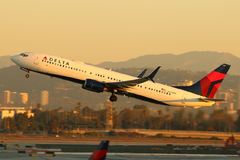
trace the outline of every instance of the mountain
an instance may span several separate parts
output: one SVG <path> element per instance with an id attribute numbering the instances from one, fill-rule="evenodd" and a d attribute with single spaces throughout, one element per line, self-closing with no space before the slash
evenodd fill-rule
<path id="1" fill-rule="evenodd" d="M 14 63 L 10 60 L 10 56 L 1 56 L 0 59 L 0 68 L 3 68 L 8 67 L 14 65 Z"/>
<path id="2" fill-rule="evenodd" d="M 98 65 L 99 66 L 107 68 L 117 69 L 122 68 L 154 68 L 159 65 L 162 66 L 162 69 L 176 69 L 180 70 L 203 71 L 207 71 L 207 72 L 215 68 L 221 64 L 223 63 L 227 63 L 232 65 L 231 69 L 230 70 L 230 74 L 240 75 L 240 58 L 230 53 L 223 52 L 205 51 L 191 51 L 193 52 L 189 52 L 177 55 L 168 53 L 168 54 L 151 55 L 147 55 L 134 58 L 126 61 L 114 62 L 104 62 Z M 9 56 L 4 56 L 0 57 L 0 69 L 14 65 L 11 61 Z"/>
<path id="3" fill-rule="evenodd" d="M 126 61 L 116 62 L 104 62 L 98 65 L 102 67 L 115 69 L 118 68 L 130 68 L 134 67 L 139 68 L 153 68 L 159 65 L 164 69 L 178 69 L 182 70 L 201 71 L 209 71 L 215 68 L 221 64 L 223 63 L 227 63 L 232 65 L 232 67 L 230 71 L 230 74 L 240 75 L 240 58 L 232 54 L 223 52 L 203 51 L 192 51 L 194 52 L 189 52 L 178 55 L 172 54 L 147 55 L 131 59 Z"/>

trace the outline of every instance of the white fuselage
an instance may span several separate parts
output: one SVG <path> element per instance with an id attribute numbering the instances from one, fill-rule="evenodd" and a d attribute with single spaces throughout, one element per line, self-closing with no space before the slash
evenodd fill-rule
<path id="1" fill-rule="evenodd" d="M 25 57 L 18 55 L 11 58 L 19 66 L 28 70 L 52 76 L 59 77 L 65 77 L 65 79 L 72 79 L 79 80 L 79 82 L 83 82 L 87 79 L 92 79 L 101 82 L 118 82 L 136 79 L 138 78 L 132 76 L 101 68 L 91 65 L 86 64 L 81 62 L 76 62 L 58 57 L 41 54 L 41 55 L 30 54 Z M 147 101 L 151 100 L 155 103 L 159 102 L 159 104 L 162 103 L 173 106 L 201 107 L 208 106 L 212 106 L 215 102 L 211 101 L 207 102 L 201 101 L 199 99 L 204 97 L 193 93 L 159 83 L 155 83 L 151 81 L 147 81 L 132 87 L 121 89 L 121 93 L 126 93 L 126 95 L 136 95 L 133 97 L 142 97 L 139 99 L 146 99 Z"/>

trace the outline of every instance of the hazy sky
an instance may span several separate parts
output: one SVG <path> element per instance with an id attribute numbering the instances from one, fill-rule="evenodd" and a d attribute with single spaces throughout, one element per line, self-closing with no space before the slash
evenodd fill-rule
<path id="1" fill-rule="evenodd" d="M 115 61 L 124 60 L 138 56 L 147 54 L 172 53 L 180 53 L 195 50 L 212 50 L 230 52 L 236 55 L 240 56 L 240 0 L 84 0 L 0 0 L 0 55 L 14 54 L 23 51 L 31 51 L 35 53 L 44 53 L 66 57 L 92 63 L 98 63 L 104 61 Z"/>

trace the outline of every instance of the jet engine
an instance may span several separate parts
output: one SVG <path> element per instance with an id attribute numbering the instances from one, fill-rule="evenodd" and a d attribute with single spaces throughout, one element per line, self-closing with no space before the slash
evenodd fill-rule
<path id="1" fill-rule="evenodd" d="M 83 85 L 82 89 L 83 88 L 90 91 L 97 92 L 99 93 L 104 91 L 105 86 L 104 83 L 94 80 L 90 79 L 86 79 L 84 84 Z"/>

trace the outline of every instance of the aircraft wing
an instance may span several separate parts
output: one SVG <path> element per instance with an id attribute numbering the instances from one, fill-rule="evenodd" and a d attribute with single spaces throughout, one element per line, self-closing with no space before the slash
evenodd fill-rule
<path id="1" fill-rule="evenodd" d="M 154 82 L 153 79 L 156 74 L 158 71 L 160 67 L 159 65 L 150 75 L 145 77 L 131 80 L 118 82 L 113 82 L 105 83 L 105 85 L 107 88 L 114 89 L 127 88 L 138 85 L 139 84 L 143 83 L 149 80 L 150 80 Z"/>

